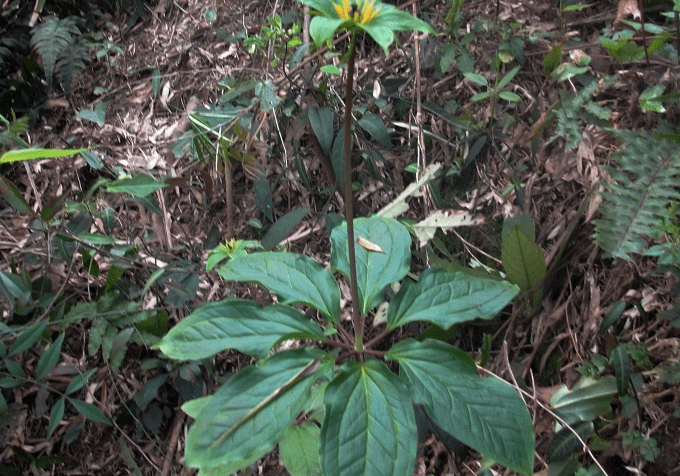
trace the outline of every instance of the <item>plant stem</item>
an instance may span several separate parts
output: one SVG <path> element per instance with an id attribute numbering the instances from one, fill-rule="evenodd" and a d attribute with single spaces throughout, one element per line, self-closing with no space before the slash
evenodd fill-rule
<path id="1" fill-rule="evenodd" d="M 224 159 L 223 165 L 224 167 L 225 189 L 226 211 L 227 230 L 226 231 L 228 240 L 234 237 L 234 217 L 233 194 L 232 172 L 231 167 L 231 163 L 229 159 Z"/>
<path id="2" fill-rule="evenodd" d="M 353 204 L 351 174 L 351 146 L 353 91 L 353 81 L 356 44 L 356 33 L 353 33 L 350 42 L 348 60 L 345 96 L 344 139 L 344 182 L 345 218 L 347 223 L 348 251 L 349 257 L 352 321 L 355 333 L 355 344 L 357 351 L 361 351 L 363 347 L 363 324 L 359 310 L 356 269 L 355 243 L 353 218 Z"/>

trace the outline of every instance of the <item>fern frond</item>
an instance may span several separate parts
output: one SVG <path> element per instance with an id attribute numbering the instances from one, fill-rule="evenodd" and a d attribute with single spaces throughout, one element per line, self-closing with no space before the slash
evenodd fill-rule
<path id="1" fill-rule="evenodd" d="M 649 239 L 659 239 L 663 233 L 663 224 L 668 216 L 670 201 L 680 199 L 680 144 L 673 140 L 651 132 L 636 133 L 631 131 L 619 131 L 614 134 L 627 143 L 613 157 L 619 168 L 606 168 L 615 183 L 606 187 L 603 193 L 604 201 L 600 208 L 603 218 L 594 221 L 595 229 L 594 242 L 603 249 L 607 257 L 620 258 L 631 261 L 631 254 L 642 254 L 647 248 Z"/>
<path id="2" fill-rule="evenodd" d="M 71 55 L 69 48 L 73 43 L 73 36 L 77 38 L 81 36 L 81 32 L 76 25 L 78 18 L 74 16 L 70 16 L 63 19 L 52 17 L 48 17 L 45 22 L 34 27 L 32 31 L 31 43 L 31 47 L 36 50 L 43 60 L 43 65 L 49 89 L 52 87 L 52 80 L 57 62 L 61 59 Z"/>
<path id="3" fill-rule="evenodd" d="M 60 82 L 66 94 L 70 95 L 73 79 L 82 72 L 90 58 L 88 50 L 88 47 L 80 37 L 72 38 L 72 44 L 68 46 L 69 53 L 58 60 L 55 69 Z"/>
<path id="4" fill-rule="evenodd" d="M 592 81 L 576 94 L 565 92 L 560 92 L 560 106 L 555 109 L 556 123 L 555 134 L 547 140 L 547 144 L 558 138 L 565 138 L 565 150 L 570 150 L 578 146 L 583 139 L 582 123 L 585 122 L 607 128 L 611 127 L 609 120 L 612 113 L 609 109 L 599 104 L 596 100 L 596 96 L 615 82 L 618 77 L 614 76 L 604 79 L 601 84 L 597 81 Z"/>

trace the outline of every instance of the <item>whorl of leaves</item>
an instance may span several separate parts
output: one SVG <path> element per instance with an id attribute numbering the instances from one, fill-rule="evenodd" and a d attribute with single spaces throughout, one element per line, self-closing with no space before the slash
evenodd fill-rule
<path id="1" fill-rule="evenodd" d="M 80 20 L 74 16 L 70 16 L 63 19 L 49 17 L 42 23 L 32 29 L 31 46 L 42 57 L 44 69 L 48 87 L 52 87 L 54 73 L 56 73 L 61 84 L 67 94 L 69 93 L 73 78 L 79 74 L 85 67 L 85 62 L 90 60 L 87 48 L 83 41 L 81 33 L 76 24 Z"/>
<path id="2" fill-rule="evenodd" d="M 637 133 L 630 131 L 619 131 L 614 134 L 626 143 L 613 157 L 618 167 L 606 168 L 614 182 L 606 187 L 603 193 L 604 201 L 600 208 L 603 218 L 595 221 L 595 243 L 604 250 L 606 256 L 632 261 L 631 254 L 643 253 L 648 248 L 648 238 L 659 239 L 664 234 L 663 225 L 666 219 L 676 219 L 669 216 L 669 206 L 672 200 L 680 200 L 680 143 L 670 136 L 648 132 Z"/>

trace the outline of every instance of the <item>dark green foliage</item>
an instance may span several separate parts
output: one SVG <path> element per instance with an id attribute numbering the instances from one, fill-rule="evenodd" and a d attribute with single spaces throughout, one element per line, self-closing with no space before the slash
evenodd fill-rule
<path id="1" fill-rule="evenodd" d="M 52 17 L 47 18 L 45 22 L 32 29 L 31 47 L 39 53 L 42 58 L 48 88 L 52 87 L 54 73 L 58 75 L 60 83 L 66 92 L 70 94 L 70 88 L 73 78 L 85 68 L 85 61 L 89 61 L 89 55 L 86 47 L 83 42 L 81 33 L 77 25 L 78 17 L 70 16 L 63 19 Z"/>
<path id="2" fill-rule="evenodd" d="M 90 59 L 89 50 L 96 45 L 87 40 L 84 34 L 101 27 L 102 14 L 109 13 L 114 16 L 125 14 L 127 21 L 125 32 L 130 29 L 144 16 L 146 0 L 118 0 L 114 1 L 100 0 L 47 2 L 40 9 L 38 22 L 32 29 L 29 23 L 33 15 L 34 2 L 15 0 L 5 2 L 0 10 L 0 114 L 10 118 L 12 111 L 19 116 L 28 115 L 34 123 L 37 119 L 39 110 L 44 104 L 47 93 L 44 78 L 51 89 L 55 77 L 66 93 L 70 93 L 73 81 L 82 71 Z M 44 65 L 44 70 L 32 57 L 32 49 L 40 55 Z"/>
<path id="3" fill-rule="evenodd" d="M 593 79 L 576 94 L 561 92 L 560 107 L 555 109 L 557 124 L 555 133 L 547 142 L 551 142 L 557 138 L 562 137 L 566 139 L 565 149 L 569 150 L 577 146 L 583 138 L 582 125 L 584 121 L 604 127 L 609 127 L 608 120 L 611 114 L 610 110 L 600 105 L 592 99 L 600 92 L 616 82 L 617 77 L 613 76 L 603 79 L 602 85 Z"/>
<path id="4" fill-rule="evenodd" d="M 607 186 L 603 194 L 604 202 L 600 208 L 603 218 L 595 221 L 595 241 L 604 251 L 606 256 L 631 260 L 631 254 L 642 253 L 648 248 L 647 238 L 660 239 L 663 233 L 662 225 L 667 218 L 670 201 L 680 199 L 678 188 L 680 176 L 680 158 L 678 154 L 678 142 L 660 134 L 651 132 L 637 133 L 629 131 L 619 131 L 614 134 L 626 143 L 613 157 L 618 167 L 612 167 L 607 170 L 614 182 Z"/>
<path id="5" fill-rule="evenodd" d="M 39 76 L 40 68 L 30 57 L 30 30 L 28 23 L 33 7 L 26 2 L 12 2 L 0 11 L 0 114 L 6 117 L 10 117 L 13 110 L 19 117 L 27 114 L 33 118 L 37 116 L 36 111 L 37 104 L 44 100 L 46 93 Z"/>

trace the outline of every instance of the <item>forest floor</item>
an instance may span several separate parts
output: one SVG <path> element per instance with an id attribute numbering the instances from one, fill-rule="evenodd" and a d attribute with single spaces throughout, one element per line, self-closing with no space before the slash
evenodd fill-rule
<path id="1" fill-rule="evenodd" d="M 409 201 L 408 219 L 426 218 L 437 203 L 474 214 L 484 223 L 437 236 L 450 254 L 463 263 L 474 261 L 499 267 L 501 223 L 507 217 L 525 213 L 535 219 L 536 240 L 551 270 L 542 301 L 532 316 L 520 299 L 491 324 L 462 328 L 454 343 L 477 357 L 483 332 L 493 337 L 490 370 L 510 381 L 516 378 L 526 383 L 537 443 L 536 474 L 547 474 L 546 449 L 555 432 L 555 418 L 543 408 L 562 383 L 571 388 L 594 354 L 606 355 L 617 342 L 632 343 L 645 350 L 649 366 L 636 367 L 643 379 L 634 418 L 620 417 L 621 403 L 614 399 L 610 419 L 599 435 L 607 448 L 594 454 L 607 474 L 680 475 L 680 421 L 672 414 L 680 404 L 680 390 L 659 379 L 662 366 L 678 361 L 680 333 L 657 315 L 672 305 L 675 284 L 670 275 L 655 273 L 655 260 L 638 256 L 635 261 L 605 259 L 592 238 L 598 200 L 595 194 L 618 144 L 610 133 L 586 122 L 579 146 L 567 151 L 564 137 L 548 143 L 551 127 L 536 127 L 568 84 L 547 80 L 543 72 L 543 57 L 559 42 L 575 36 L 592 42 L 582 47 L 593 59 L 591 66 L 596 74 L 621 76 L 607 101 L 615 128 L 642 129 L 651 119 L 635 105 L 644 86 L 662 80 L 677 92 L 679 65 L 641 62 L 620 66 L 597 43 L 597 32 L 613 23 L 618 5 L 605 1 L 559 16 L 556 3 L 534 0 L 495 2 L 468 0 L 462 8 L 461 28 L 479 33 L 462 48 L 444 33 L 437 39 L 420 37 L 420 53 L 414 56 L 416 36 L 402 32 L 386 57 L 368 40 L 361 41 L 357 75 L 358 102 L 370 103 L 375 83 L 391 78 L 404 80 L 397 90 L 409 112 L 404 120 L 392 109 L 378 112 L 391 130 L 393 147 L 374 171 L 357 157 L 359 215 L 371 215 L 395 198 L 415 178 L 408 164 L 441 163 L 452 169 L 459 157 L 473 157 L 460 174 L 441 179 L 439 197 Z M 302 19 L 302 5 L 290 0 L 163 0 L 150 4 L 145 18 L 125 33 L 125 18 L 111 18 L 105 34 L 125 52 L 110 58 L 110 64 L 94 63 L 75 81 L 71 97 L 51 93 L 50 106 L 30 134 L 30 142 L 52 147 L 93 147 L 109 170 L 143 171 L 175 179 L 174 186 L 158 193 L 160 215 L 129 204 L 120 195 L 104 194 L 100 203 L 119 211 L 117 234 L 140 245 L 149 262 L 184 263 L 198 275 L 196 298 L 170 312 L 170 322 L 177 322 L 198 304 L 236 294 L 242 297 L 259 293 L 254 287 L 235 288 L 204 268 L 206 253 L 228 236 L 227 201 L 233 202 L 233 237 L 245 239 L 261 239 L 256 219 L 268 229 L 271 222 L 257 206 L 252 171 L 237 163 L 228 199 L 223 171 L 215 165 L 173 154 L 173 145 L 189 127 L 185 112 L 214 103 L 226 92 L 225 79 L 267 78 L 280 98 L 304 88 L 303 67 L 285 72 L 271 61 L 281 52 L 245 48 L 239 34 L 260 35 L 270 16 L 296 14 Z M 171 369 L 154 397 L 156 415 L 131 411 L 136 394 L 162 372 L 142 365 L 157 354 L 143 345 L 131 344 L 118 371 L 113 371 L 99 352 L 91 356 L 87 350 L 90 325 L 83 321 L 68 328 L 61 359 L 83 369 L 98 369 L 88 383 L 90 398 L 114 423 L 112 427 L 93 423 L 68 408 L 52 438 L 46 439 L 51 399 L 29 385 L 8 391 L 13 421 L 3 420 L 0 464 L 21 469 L 21 474 L 100 475 L 142 474 L 163 476 L 185 474 L 183 446 L 190 419 L 177 409 L 176 372 Z M 244 141 L 270 184 L 273 221 L 293 209 L 308 206 L 311 213 L 284 241 L 289 249 L 328 262 L 329 243 L 323 218 L 330 212 L 343 213 L 342 196 L 333 189 L 308 128 L 296 132 L 291 121 L 282 129 L 273 112 L 254 110 L 263 127 Z M 80 197 L 98 174 L 79 158 L 35 161 L 26 167 L 15 164 L 6 174 L 36 211 L 53 197 L 69 192 Z M 468 51 L 478 73 L 488 76 L 493 58 L 514 37 L 522 37 L 522 67 L 507 89 L 521 96 L 517 103 L 470 100 L 481 88 L 465 79 L 455 67 L 438 71 L 439 59 L 450 47 Z M 455 456 L 433 437 L 421 448 L 418 475 L 478 474 L 481 459 L 474 452 Z M 22 262 L 30 226 L 26 215 L 3 213 L 0 231 L 0 269 L 7 272 Z M 32 269 L 34 275 L 44 274 L 74 301 L 88 301 L 94 289 L 105 286 L 105 273 L 97 279 L 62 264 L 49 269 Z M 492 139 L 465 145 L 479 148 L 473 156 L 464 151 L 454 126 L 426 108 L 428 104 L 453 105 Z M 444 32 L 448 0 L 415 0 L 404 6 Z M 622 442 L 621 433 L 633 429 L 656 439 L 660 453 L 651 463 Z M 250 363 L 246 357 L 232 353 L 218 356 L 211 371 L 220 377 Z M 288 475 L 274 452 L 250 468 L 247 474 Z M 77 118 L 77 113 L 104 101 L 108 104 L 104 126 Z M 63 456 L 58 465 L 41 471 L 26 454 Z M 625 303 L 624 311 L 610 328 L 600 328 L 604 318 L 617 301 Z M 153 269 L 140 264 L 128 271 L 129 280 L 145 283 Z M 418 147 L 418 119 L 432 135 Z M 309 181 L 299 178 L 296 156 L 305 163 Z M 338 94 L 342 84 L 332 77 L 326 94 Z M 311 65 L 333 61 L 319 54 L 311 59 Z M 593 466 L 590 454 L 578 456 L 584 466 Z M 672 122 L 678 110 L 669 110 L 665 119 Z M 80 429 L 72 441 L 67 440 L 73 427 Z M 311 89 L 302 101 L 315 101 Z M 216 384 L 212 376 L 205 381 L 209 389 Z M 494 474 L 514 474 L 499 467 Z M 209 8 L 218 16 L 206 20 Z M 152 71 L 161 73 L 157 84 Z"/>

